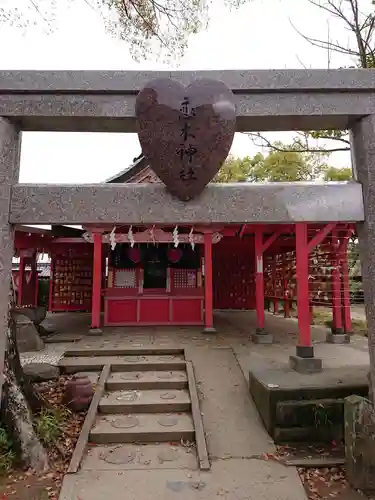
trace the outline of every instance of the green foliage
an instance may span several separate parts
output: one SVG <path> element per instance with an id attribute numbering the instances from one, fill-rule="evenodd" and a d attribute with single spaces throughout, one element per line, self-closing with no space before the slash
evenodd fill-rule
<path id="1" fill-rule="evenodd" d="M 259 154 L 252 158 L 248 156 L 242 159 L 229 156 L 213 180 L 213 182 L 223 183 L 240 182 L 245 182 L 249 180 L 252 174 L 255 165 L 256 165 L 258 156 L 263 156 Z"/>
<path id="2" fill-rule="evenodd" d="M 329 417 L 328 411 L 324 405 L 325 404 L 318 403 L 313 408 L 314 420 L 314 424 L 317 429 L 322 427 L 326 428 L 328 427 L 332 427 L 333 424 Z"/>
<path id="3" fill-rule="evenodd" d="M 5 475 L 9 472 L 13 465 L 15 461 L 15 453 L 13 449 L 12 443 L 8 436 L 8 435 L 4 427 L 0 424 L 0 475 Z"/>
<path id="4" fill-rule="evenodd" d="M 327 152 L 331 152 L 348 151 L 350 148 L 350 142 L 348 136 L 348 130 L 331 129 L 326 130 L 312 131 L 307 133 L 308 137 L 314 140 L 319 140 L 324 141 L 329 143 L 335 141 L 337 144 L 328 148 L 322 148 L 327 150 Z"/>
<path id="5" fill-rule="evenodd" d="M 67 419 L 68 415 L 68 410 L 53 409 L 55 410 L 45 409 L 38 416 L 35 421 L 35 430 L 38 436 L 43 443 L 48 446 L 55 444 L 58 441 L 62 434 L 62 428 L 64 423 Z"/>
<path id="6" fill-rule="evenodd" d="M 348 249 L 348 261 L 349 269 L 352 270 L 356 266 L 359 261 L 360 256 L 359 253 L 359 247 L 358 240 L 357 238 L 353 238 L 349 240 Z"/>
<path id="7" fill-rule="evenodd" d="M 324 180 L 327 181 L 347 181 L 352 179 L 352 170 L 350 167 L 342 168 L 329 167 L 325 172 L 324 175 Z"/>
<path id="8" fill-rule="evenodd" d="M 259 155 L 258 160 L 253 170 L 251 180 L 255 182 L 279 182 L 308 181 L 315 180 L 321 176 L 327 167 L 319 154 L 309 153 L 305 153 L 297 151 L 281 151 L 282 143 L 278 142 L 274 144 L 277 149 L 270 152 L 266 157 Z"/>
<path id="9" fill-rule="evenodd" d="M 329 181 L 344 181 L 351 178 L 351 168 L 346 168 L 340 169 L 328 166 L 325 160 L 325 156 L 320 153 L 310 152 L 307 153 L 298 151 L 283 151 L 282 149 L 288 147 L 279 142 L 273 144 L 279 149 L 274 149 L 266 156 L 258 152 L 253 158 L 248 156 L 242 159 L 229 156 L 223 166 L 215 177 L 213 182 L 225 183 L 232 182 L 280 182 L 313 181 L 319 179 Z"/>

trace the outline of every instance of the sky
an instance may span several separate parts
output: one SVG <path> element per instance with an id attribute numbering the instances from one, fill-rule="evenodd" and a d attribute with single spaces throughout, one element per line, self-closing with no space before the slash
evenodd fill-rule
<path id="1" fill-rule="evenodd" d="M 226 9 L 221 0 L 214 0 L 215 7 L 211 7 L 209 29 L 191 37 L 184 57 L 172 66 L 152 58 L 138 62 L 133 61 L 127 44 L 116 39 L 106 31 L 102 21 L 87 4 L 85 0 L 75 0 L 75 6 L 69 10 L 62 9 L 59 13 L 55 33 L 46 33 L 41 20 L 36 26 L 23 30 L 13 26 L 4 26 L 0 31 L 0 42 L 2 49 L 0 60 L 0 69 L 77 70 L 163 70 L 276 69 L 327 68 L 328 54 L 304 41 L 291 24 L 303 33 L 324 39 L 343 39 L 347 36 L 340 25 L 326 18 L 320 10 L 310 6 L 306 0 L 251 0 L 237 10 Z M 128 166 L 141 151 L 136 134 L 36 133 L 23 133 L 20 182 L 35 183 L 92 183 L 101 182 Z M 255 146 L 246 134 L 236 134 L 231 153 L 240 157 L 254 154 L 261 149 Z M 331 155 L 330 163 L 336 166 L 350 166 L 350 156 L 345 153 Z M 352 64 L 346 57 L 332 53 L 329 63 L 332 68 Z M 292 137 L 290 133 L 271 133 L 268 138 L 288 141 Z M 30 7 L 30 0 L 17 0 L 20 6 Z M 16 0 L 1 0 L 2 4 Z"/>

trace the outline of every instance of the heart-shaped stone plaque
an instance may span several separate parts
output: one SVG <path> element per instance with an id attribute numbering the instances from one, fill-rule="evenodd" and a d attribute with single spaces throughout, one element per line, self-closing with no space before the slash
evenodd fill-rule
<path id="1" fill-rule="evenodd" d="M 189 200 L 201 193 L 206 185 L 213 179 L 227 157 L 233 141 L 236 123 L 236 108 L 233 94 L 222 82 L 206 79 L 197 80 L 186 87 L 175 81 L 168 79 L 158 79 L 150 82 L 141 90 L 137 97 L 135 110 L 137 119 L 138 134 L 143 153 L 148 160 L 151 167 L 172 194 L 184 201 Z"/>

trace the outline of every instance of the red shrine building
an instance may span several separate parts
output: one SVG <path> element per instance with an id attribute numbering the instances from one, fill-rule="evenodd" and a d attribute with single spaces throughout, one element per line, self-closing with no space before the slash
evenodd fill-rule
<path id="1" fill-rule="evenodd" d="M 15 248 L 21 262 L 17 274 L 18 304 L 25 306 L 36 305 L 38 284 L 36 258 L 39 253 L 49 253 L 51 260 L 49 307 L 50 312 L 87 311 L 92 313 L 91 328 L 95 330 L 107 326 L 201 325 L 206 331 L 214 331 L 214 310 L 256 310 L 258 334 L 265 334 L 265 304 L 271 302 L 275 313 L 282 309 L 288 317 L 292 303 L 298 302 L 299 346 L 309 349 L 311 345 L 310 330 L 312 308 L 316 305 L 330 306 L 333 312 L 333 333 L 349 333 L 351 329 L 347 249 L 349 240 L 355 232 L 354 224 L 343 223 L 313 224 L 299 222 L 295 224 L 189 225 L 177 226 L 155 225 L 111 226 L 107 225 L 85 226 L 82 230 L 63 226 L 54 226 L 49 230 L 21 226 L 16 228 Z M 141 154 L 131 166 L 106 182 L 110 183 L 152 183 L 160 182 Z"/>

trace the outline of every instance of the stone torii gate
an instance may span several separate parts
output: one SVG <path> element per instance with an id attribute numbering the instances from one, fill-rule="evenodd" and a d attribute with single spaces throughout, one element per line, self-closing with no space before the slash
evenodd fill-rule
<path id="1" fill-rule="evenodd" d="M 9 284 L 13 251 L 13 231 L 16 224 L 141 224 L 225 223 L 292 223 L 299 227 L 298 223 L 357 222 L 362 246 L 363 270 L 367 315 L 370 341 L 375 342 L 375 151 L 375 73 L 367 70 L 306 70 L 170 72 L 51 71 L 0 71 L 0 326 L 1 330 L 0 370 L 3 363 Z M 237 107 L 237 131 L 274 131 L 332 129 L 351 129 L 355 183 L 307 184 L 302 183 L 259 185 L 250 184 L 228 185 L 209 185 L 198 198 L 186 203 L 172 197 L 162 185 L 101 184 L 89 185 L 36 185 L 18 184 L 21 138 L 21 131 L 124 132 L 136 132 L 135 97 L 148 81 L 160 77 L 173 79 L 186 85 L 199 78 L 216 79 L 226 84 L 234 93 Z M 297 346 L 297 357 L 313 357 L 313 346 Z"/>

